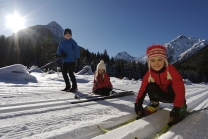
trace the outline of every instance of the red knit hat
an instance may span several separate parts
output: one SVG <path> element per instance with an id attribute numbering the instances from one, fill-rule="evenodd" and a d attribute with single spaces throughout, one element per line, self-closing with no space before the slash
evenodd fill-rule
<path id="1" fill-rule="evenodd" d="M 150 74 L 149 77 L 148 81 L 151 82 L 155 82 L 151 75 L 150 68 L 151 68 L 150 65 L 150 61 L 153 57 L 158 56 L 163 58 L 166 64 L 167 69 L 168 67 L 168 62 L 167 58 L 166 49 L 163 45 L 153 45 L 149 47 L 148 46 L 146 53 L 148 61 L 149 73 Z M 167 70 L 167 79 L 173 80 L 172 79 L 172 78 L 169 72 L 169 70 Z"/>
<path id="2" fill-rule="evenodd" d="M 147 48 L 147 52 L 146 53 L 148 57 L 148 61 L 153 57 L 157 56 L 161 56 L 162 57 L 166 60 L 167 60 L 166 49 L 164 46 L 160 45 L 153 45 Z"/>

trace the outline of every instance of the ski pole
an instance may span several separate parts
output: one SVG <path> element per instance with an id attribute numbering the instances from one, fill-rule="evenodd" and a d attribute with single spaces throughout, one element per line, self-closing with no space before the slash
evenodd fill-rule
<path id="1" fill-rule="evenodd" d="M 45 67 L 51 64 L 60 59 L 61 58 L 57 59 L 53 60 L 55 61 L 50 62 L 45 65 L 41 67 L 40 68 L 40 69 Z"/>

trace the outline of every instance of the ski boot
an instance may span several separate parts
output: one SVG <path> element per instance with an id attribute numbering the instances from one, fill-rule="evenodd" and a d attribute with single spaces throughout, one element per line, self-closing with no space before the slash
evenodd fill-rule
<path id="1" fill-rule="evenodd" d="M 76 88 L 72 88 L 67 91 L 68 92 L 77 92 L 79 90 Z"/>
<path id="2" fill-rule="evenodd" d="M 70 85 L 66 85 L 65 89 L 61 90 L 62 91 L 66 91 L 66 92 L 72 87 Z"/>
<path id="3" fill-rule="evenodd" d="M 154 113 L 158 110 L 159 106 L 159 102 L 151 102 L 150 105 L 147 106 L 144 111 L 145 111 L 145 115 L 149 115 Z"/>

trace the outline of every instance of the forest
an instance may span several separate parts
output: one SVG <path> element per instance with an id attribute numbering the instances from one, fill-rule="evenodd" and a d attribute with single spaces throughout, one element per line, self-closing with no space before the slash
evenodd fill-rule
<path id="1" fill-rule="evenodd" d="M 61 67 L 61 59 L 57 59 L 55 56 L 58 44 L 53 41 L 51 37 L 47 36 L 41 39 L 38 39 L 34 44 L 34 40 L 22 38 L 15 39 L 12 37 L 6 37 L 2 35 L 0 38 L 0 68 L 11 65 L 16 64 L 21 64 L 25 66 L 29 69 L 32 66 L 36 66 L 42 68 L 43 71 L 47 72 L 48 70 L 52 70 L 56 71 L 57 67 Z M 80 46 L 80 57 L 76 63 L 75 72 L 80 71 L 83 67 L 87 65 L 91 66 L 92 71 L 94 72 L 98 63 L 99 63 L 101 59 L 105 61 L 106 67 L 108 74 L 112 77 L 116 77 L 121 79 L 125 77 L 131 80 L 133 79 L 135 80 L 142 79 L 148 69 L 147 63 L 138 62 L 134 61 L 129 62 L 124 60 L 116 60 L 112 57 L 110 58 L 106 50 L 103 52 L 96 52 L 98 53 L 89 52 L 89 50 Z M 206 48 L 199 52 L 186 61 L 182 63 L 178 62 L 173 65 L 177 68 L 184 79 L 188 79 L 195 83 L 207 82 L 208 78 L 207 68 L 203 66 L 208 64 L 199 64 L 202 63 L 206 63 L 207 59 L 206 52 L 208 47 L 204 47 Z M 201 62 L 194 62 L 196 58 L 200 58 Z"/>

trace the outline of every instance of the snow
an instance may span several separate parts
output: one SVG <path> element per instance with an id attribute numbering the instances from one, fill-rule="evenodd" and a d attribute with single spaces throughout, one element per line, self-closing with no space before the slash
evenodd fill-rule
<path id="1" fill-rule="evenodd" d="M 193 83 L 188 79 L 183 79 L 184 83 L 187 85 L 191 85 Z"/>
<path id="2" fill-rule="evenodd" d="M 37 67 L 35 66 L 33 66 L 29 69 L 28 70 L 30 73 L 33 72 L 43 73 L 43 71 Z M 60 68 L 59 66 L 57 69 L 57 71 L 59 67 Z"/>
<path id="3" fill-rule="evenodd" d="M 85 66 L 82 70 L 77 73 L 77 75 L 93 75 L 95 73 L 93 73 L 91 68 L 88 64 L 87 66 Z"/>
<path id="4" fill-rule="evenodd" d="M 126 77 L 125 77 L 121 80 L 130 80 Z"/>
<path id="5" fill-rule="evenodd" d="M 165 108 L 152 115 L 128 124 L 105 134 L 101 130 L 97 128 L 97 124 L 105 128 L 112 127 L 136 117 L 134 110 L 134 104 L 137 93 L 135 95 L 112 99 L 74 104 L 69 103 L 74 101 L 74 95 L 90 94 L 93 83 L 93 75 L 90 67 L 86 68 L 75 74 L 78 85 L 79 92 L 73 93 L 59 91 L 65 87 L 61 73 L 54 71 L 44 73 L 37 67 L 33 67 L 29 69 L 20 64 L 16 64 L 1 68 L 0 69 L 0 139 L 93 139 L 127 139 L 137 137 L 140 139 L 149 138 L 155 134 L 168 120 L 169 116 L 169 112 L 172 108 L 172 104 L 160 103 L 160 107 Z M 181 122 L 171 128 L 170 131 L 161 136 L 160 139 L 172 138 L 176 139 L 193 139 L 198 138 L 203 139 L 207 139 L 208 135 L 208 121 L 207 117 L 208 111 L 201 111 L 190 115 Z M 208 107 L 208 84 L 200 84 L 188 83 L 185 84 L 188 109 L 192 109 L 197 110 Z M 112 83 L 115 91 L 130 90 L 137 92 L 141 84 L 141 80 L 122 80 L 114 77 L 110 77 Z M 145 97 L 144 106 L 149 103 L 148 97 Z"/>
<path id="6" fill-rule="evenodd" d="M 203 111 L 202 111 L 198 113 L 195 113 L 189 116 L 176 126 L 173 126 L 170 132 L 167 133 L 161 136 L 160 139 L 165 139 L 169 138 L 176 139 L 206 139 L 208 138 L 208 134 L 207 117 L 207 112 Z M 181 130 L 182 129 L 184 130 Z"/>
<path id="7" fill-rule="evenodd" d="M 20 83 L 35 82 L 36 84 L 37 80 L 36 77 L 29 74 L 27 73 L 29 73 L 24 66 L 19 64 L 16 64 L 14 65 L 2 68 L 0 68 L 0 80 L 1 82 L 5 82 L 6 84 L 6 82 L 10 83 L 8 82 L 14 83 L 18 83 L 22 82 Z"/>

